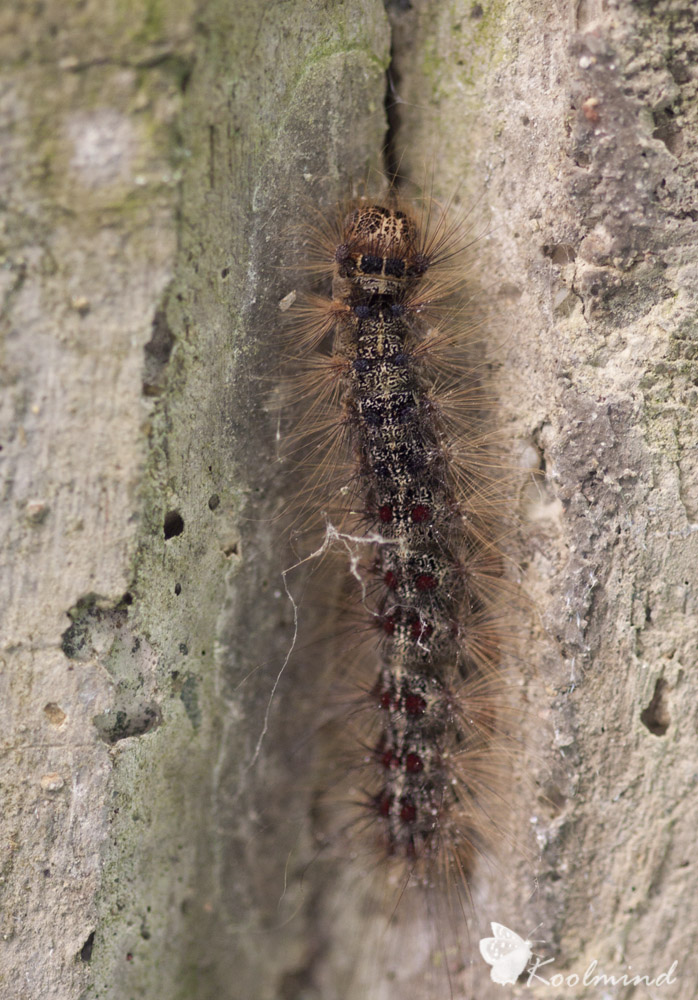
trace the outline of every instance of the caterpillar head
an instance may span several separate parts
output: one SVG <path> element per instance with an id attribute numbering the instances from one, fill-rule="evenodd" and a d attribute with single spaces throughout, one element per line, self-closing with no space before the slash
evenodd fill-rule
<path id="1" fill-rule="evenodd" d="M 425 273 L 431 262 L 422 251 L 419 231 L 413 220 L 402 211 L 375 204 L 369 204 L 354 209 L 344 220 L 342 242 L 336 247 L 335 258 L 338 278 L 348 283 L 359 297 L 381 295 L 402 298 Z"/>

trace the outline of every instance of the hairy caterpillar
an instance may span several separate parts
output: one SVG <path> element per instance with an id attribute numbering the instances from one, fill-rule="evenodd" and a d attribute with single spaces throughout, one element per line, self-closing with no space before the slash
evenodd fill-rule
<path id="1" fill-rule="evenodd" d="M 356 693 L 345 713 L 342 762 L 350 774 L 333 796 L 341 815 L 341 840 L 370 882 L 381 871 L 380 903 L 387 921 L 425 914 L 449 927 L 448 935 L 438 930 L 443 969 L 452 997 L 461 995 L 457 981 L 468 945 L 465 916 L 476 866 L 502 837 L 504 786 L 511 776 L 510 709 L 501 663 L 515 594 L 504 576 L 500 546 L 504 521 L 504 475 L 492 447 L 485 394 L 476 366 L 464 350 L 464 333 L 442 307 L 460 283 L 458 268 L 467 245 L 461 224 L 451 224 L 428 203 L 420 213 L 392 194 L 381 200 L 360 199 L 341 208 L 335 219 L 321 222 L 306 238 L 309 267 L 332 281 L 331 297 L 312 296 L 300 307 L 290 335 L 300 368 L 295 390 L 307 413 L 295 445 L 316 458 L 302 507 L 323 510 L 325 535 L 315 554 L 325 554 L 332 545 L 347 557 L 355 594 L 352 625 L 361 638 L 344 671 Z M 404 924 L 391 947 L 394 962 L 404 964 L 419 944 Z"/>

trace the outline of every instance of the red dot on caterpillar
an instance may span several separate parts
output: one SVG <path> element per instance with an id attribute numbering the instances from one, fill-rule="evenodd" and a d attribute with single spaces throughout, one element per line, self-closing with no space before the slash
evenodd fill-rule
<path id="1" fill-rule="evenodd" d="M 413 824 L 417 818 L 417 806 L 411 798 L 406 796 L 401 801 L 400 818 L 404 824 Z"/>
<path id="2" fill-rule="evenodd" d="M 388 615 L 383 618 L 382 623 L 382 628 L 386 635 L 393 635 L 395 631 L 396 625 L 396 619 L 394 615 Z"/>
<path id="3" fill-rule="evenodd" d="M 384 688 L 379 679 L 373 690 L 372 694 L 375 698 L 381 709 L 386 710 L 390 709 L 392 703 L 395 696 L 394 690 Z"/>
<path id="4" fill-rule="evenodd" d="M 433 625 L 420 619 L 417 619 L 410 622 L 409 626 L 411 638 L 416 641 L 429 638 L 433 633 Z"/>
<path id="5" fill-rule="evenodd" d="M 417 524 L 423 523 L 429 520 L 430 516 L 430 509 L 425 505 L 419 504 L 412 508 L 410 515 L 412 521 Z"/>
<path id="6" fill-rule="evenodd" d="M 412 693 L 407 693 L 404 697 L 404 703 L 405 711 L 408 715 L 415 716 L 420 716 L 425 713 L 427 706 L 426 700 L 420 695 Z"/>

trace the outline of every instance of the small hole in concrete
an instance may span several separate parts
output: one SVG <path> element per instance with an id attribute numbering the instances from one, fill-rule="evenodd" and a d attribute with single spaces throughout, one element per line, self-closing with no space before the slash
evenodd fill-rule
<path id="1" fill-rule="evenodd" d="M 641 714 L 641 720 L 650 733 L 656 736 L 664 736 L 671 721 L 668 702 L 668 687 L 665 681 L 660 678 L 656 683 L 653 696 L 649 704 Z"/>
<path id="2" fill-rule="evenodd" d="M 180 595 L 181 593 L 182 588 L 180 583 L 179 582 L 175 584 L 174 591 L 175 595 Z"/>
<path id="3" fill-rule="evenodd" d="M 220 499 L 217 494 L 213 494 L 208 501 L 208 505 L 211 511 L 214 511 L 218 507 L 220 503 Z"/>
<path id="4" fill-rule="evenodd" d="M 183 533 L 184 529 L 184 522 L 180 513 L 176 511 L 170 511 L 165 515 L 164 524 L 164 535 L 167 540 Z"/>
<path id="5" fill-rule="evenodd" d="M 46 717 L 50 723 L 56 726 L 61 726 L 67 717 L 66 713 L 62 710 L 58 704 L 54 702 L 49 702 L 44 706 L 43 711 Z"/>
<path id="6" fill-rule="evenodd" d="M 87 938 L 80 951 L 80 959 L 84 962 L 90 962 L 91 960 L 95 936 L 95 932 L 93 930 Z"/>
<path id="7" fill-rule="evenodd" d="M 575 261 L 576 257 L 576 252 L 574 246 L 567 244 L 559 244 L 550 247 L 549 255 L 553 263 L 559 266 L 564 266 Z"/>
<path id="8" fill-rule="evenodd" d="M 678 158 L 682 154 L 684 147 L 684 141 L 681 128 L 675 120 L 675 112 L 670 108 L 665 108 L 653 114 L 655 126 L 653 134 L 653 138 L 658 139 L 663 142 L 669 151 L 671 153 Z"/>

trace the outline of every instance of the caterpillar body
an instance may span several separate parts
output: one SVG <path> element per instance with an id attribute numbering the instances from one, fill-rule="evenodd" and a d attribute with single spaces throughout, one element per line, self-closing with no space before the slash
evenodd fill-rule
<path id="1" fill-rule="evenodd" d="M 352 575 L 359 584 L 359 608 L 374 651 L 368 656 L 373 676 L 360 664 L 355 685 L 362 690 L 350 726 L 356 742 L 347 798 L 353 801 L 352 853 L 371 853 L 390 873 L 401 897 L 407 887 L 419 887 L 429 894 L 431 909 L 458 911 L 470 893 L 476 859 L 492 854 L 492 841 L 501 836 L 502 783 L 510 774 L 506 719 L 510 717 L 500 664 L 512 594 L 502 571 L 502 476 L 492 450 L 483 390 L 473 363 L 463 366 L 463 331 L 438 323 L 440 305 L 460 282 L 455 266 L 466 247 L 461 225 L 449 225 L 444 213 L 433 223 L 431 206 L 418 215 L 395 197 L 382 201 L 362 199 L 342 209 L 334 222 L 324 224 L 312 238 L 312 254 L 332 282 L 331 298 L 313 297 L 302 312 L 295 332 L 297 353 L 305 359 L 298 394 L 315 393 L 315 426 L 304 433 L 318 438 L 323 459 L 311 493 L 317 499 L 320 478 L 335 496 L 322 499 L 333 537 L 352 553 Z"/>

